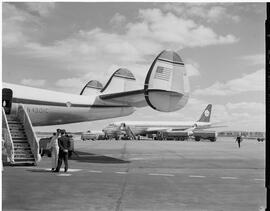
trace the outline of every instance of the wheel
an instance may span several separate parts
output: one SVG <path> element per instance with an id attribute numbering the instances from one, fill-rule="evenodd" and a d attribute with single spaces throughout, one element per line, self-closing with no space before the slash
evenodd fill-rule
<path id="1" fill-rule="evenodd" d="M 195 141 L 200 141 L 200 137 L 196 136 L 195 139 Z"/>
<path id="2" fill-rule="evenodd" d="M 216 138 L 210 138 L 208 139 L 212 142 L 215 142 L 216 140 Z"/>

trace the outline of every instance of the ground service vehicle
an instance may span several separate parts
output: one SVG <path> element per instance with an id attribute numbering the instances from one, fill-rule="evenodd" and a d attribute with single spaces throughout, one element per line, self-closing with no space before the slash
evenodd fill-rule
<path id="1" fill-rule="evenodd" d="M 51 157 L 51 149 L 49 148 L 49 144 L 51 140 L 52 137 L 44 137 L 46 138 L 41 138 L 39 141 L 39 148 L 40 146 L 39 152 L 41 156 L 48 155 L 46 156 Z M 72 155 L 74 151 L 74 139 L 73 141 L 72 136 L 70 136 L 70 140 L 71 144 L 70 148 L 68 152 L 68 157 L 70 158 Z"/>

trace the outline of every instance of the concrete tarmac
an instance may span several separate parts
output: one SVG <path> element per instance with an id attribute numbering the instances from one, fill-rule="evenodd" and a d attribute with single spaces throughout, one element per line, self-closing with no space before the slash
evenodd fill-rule
<path id="1" fill-rule="evenodd" d="M 244 140 L 239 149 L 233 138 L 220 138 L 215 142 L 203 141 L 199 142 L 191 141 L 88 141 L 75 141 L 75 150 L 78 156 L 74 155 L 69 162 L 69 172 L 51 173 L 51 159 L 45 156 L 38 166 L 15 167 L 5 166 L 2 175 L 2 202 L 3 210 L 96 210 L 104 211 L 111 210 L 120 211 L 147 210 L 167 211 L 171 210 L 196 211 L 249 211 L 264 210 L 266 202 L 266 189 L 264 188 L 265 142 L 258 142 L 254 140 Z"/>

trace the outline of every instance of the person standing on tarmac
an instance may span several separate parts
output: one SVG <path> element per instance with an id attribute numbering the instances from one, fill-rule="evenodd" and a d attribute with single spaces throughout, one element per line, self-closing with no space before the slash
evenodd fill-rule
<path id="1" fill-rule="evenodd" d="M 49 147 L 51 150 L 52 167 L 51 171 L 52 170 L 53 172 L 56 168 L 58 164 L 58 159 L 59 149 L 58 142 L 58 138 L 60 134 L 60 129 L 57 129 L 57 133 L 53 133 L 53 138 L 52 136 L 51 140 L 49 144 Z"/>
<path id="2" fill-rule="evenodd" d="M 238 146 L 240 149 L 240 144 L 242 140 L 242 138 L 239 134 L 236 139 L 237 144 L 238 142 Z"/>
<path id="3" fill-rule="evenodd" d="M 68 149 L 70 148 L 71 144 L 69 136 L 67 135 L 65 130 L 61 130 L 61 136 L 62 137 L 58 138 L 59 151 L 58 164 L 56 170 L 53 172 L 59 172 L 62 164 L 62 160 L 64 160 L 65 168 L 65 172 L 69 171 L 68 170 Z"/>

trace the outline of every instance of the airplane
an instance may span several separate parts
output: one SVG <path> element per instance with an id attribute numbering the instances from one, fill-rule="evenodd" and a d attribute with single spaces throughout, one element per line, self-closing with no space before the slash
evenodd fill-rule
<path id="1" fill-rule="evenodd" d="M 138 88 L 135 77 L 128 69 L 120 68 L 113 73 L 104 88 L 100 82 L 93 80 L 89 81 L 78 95 L 18 85 L 7 83 L 2 83 L 2 105 L 6 115 L 17 113 L 21 104 L 27 112 L 33 126 L 42 126 L 64 124 L 89 121 L 119 117 L 130 115 L 135 111 L 135 107 L 144 107 L 148 105 L 154 109 L 160 111 L 167 112 L 179 110 L 185 106 L 189 98 L 189 83 L 184 63 L 182 59 L 176 52 L 169 50 L 164 50 L 156 57 L 146 75 L 143 88 Z"/>
<path id="2" fill-rule="evenodd" d="M 198 141 L 202 138 L 206 138 L 212 141 L 216 141 L 217 133 L 214 131 L 204 131 L 204 129 L 208 129 L 214 127 L 210 121 L 211 114 L 212 108 L 212 104 L 208 104 L 198 120 L 194 122 L 195 121 L 130 121 L 114 122 L 110 124 L 105 128 L 103 130 L 106 134 L 107 130 L 110 133 L 119 131 L 124 130 L 131 136 L 135 139 L 139 135 L 144 136 L 148 134 L 158 134 L 160 139 L 161 136 L 172 137 L 177 137 L 181 140 L 190 136 L 195 136 L 195 140 Z"/>

